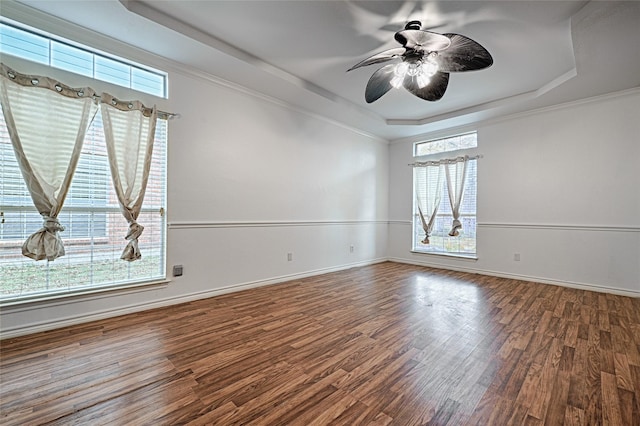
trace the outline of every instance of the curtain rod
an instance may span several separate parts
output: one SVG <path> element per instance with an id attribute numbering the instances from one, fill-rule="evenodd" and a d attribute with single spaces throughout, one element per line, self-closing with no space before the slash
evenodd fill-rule
<path id="1" fill-rule="evenodd" d="M 460 156 L 453 158 L 446 158 L 438 160 L 411 163 L 407 166 L 418 167 L 430 166 L 435 166 L 443 164 L 451 164 L 462 161 L 469 160 L 475 160 L 483 157 L 483 155 L 479 154 L 472 156 Z"/>
<path id="2" fill-rule="evenodd" d="M 76 89 L 65 85 L 52 78 L 43 76 L 35 76 L 23 74 L 15 71 L 0 61 L 0 75 L 1 75 L 23 86 L 38 86 L 57 91 L 60 93 L 67 91 L 72 93 L 74 97 L 77 91 L 78 98 L 84 96 L 84 88 Z M 157 113 L 159 118 L 169 120 L 180 116 L 179 114 L 158 110 Z M 94 102 L 99 102 L 101 98 L 102 94 L 95 92 L 92 88 L 88 87 Z M 114 102 L 122 102 L 113 97 Z M 126 102 L 140 102 L 138 101 L 123 101 Z"/>
<path id="3" fill-rule="evenodd" d="M 170 120 L 176 118 L 180 118 L 180 114 L 178 113 L 174 113 L 158 110 L 157 113 L 159 118 L 164 118 L 162 119 Z"/>
<path id="4" fill-rule="evenodd" d="M 175 118 L 179 118 L 180 114 L 176 113 L 168 112 L 160 110 L 157 110 L 157 114 L 158 118 L 169 120 Z M 116 105 L 118 103 L 125 103 L 129 102 L 129 108 L 131 108 L 132 102 L 139 102 L 142 104 L 140 101 L 122 101 L 112 96 L 107 94 L 107 96 L 113 99 L 113 105 Z M 99 103 L 103 94 L 95 93 L 93 97 L 94 102 Z M 149 107 L 142 108 L 147 111 L 149 111 L 152 109 Z"/>

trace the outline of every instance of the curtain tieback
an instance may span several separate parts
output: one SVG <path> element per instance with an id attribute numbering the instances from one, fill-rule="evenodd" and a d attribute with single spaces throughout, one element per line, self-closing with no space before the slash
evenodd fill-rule
<path id="1" fill-rule="evenodd" d="M 64 256 L 65 253 L 63 243 L 59 233 L 65 229 L 59 222 L 57 218 L 51 217 L 47 215 L 42 215 L 44 220 L 43 227 L 28 237 L 25 241 L 22 247 L 22 252 L 24 256 L 37 260 L 45 260 L 52 261 L 59 257 Z"/>
<path id="2" fill-rule="evenodd" d="M 458 219 L 454 219 L 452 224 L 452 228 L 448 235 L 451 236 L 458 236 L 459 234 L 459 229 L 463 228 L 461 223 Z"/>
<path id="3" fill-rule="evenodd" d="M 131 221 L 129 225 L 129 229 L 125 238 L 125 239 L 130 241 L 122 252 L 121 259 L 131 262 L 139 259 L 142 257 L 139 248 L 138 243 L 138 239 L 142 233 L 144 229 L 144 227 L 135 221 Z"/>
<path id="4" fill-rule="evenodd" d="M 129 225 L 129 229 L 125 237 L 126 240 L 137 240 L 141 235 L 144 229 L 144 227 L 136 222 L 137 221 L 132 221 Z"/>
<path id="5" fill-rule="evenodd" d="M 61 232 L 65 230 L 65 227 L 60 224 L 58 219 L 45 215 L 43 215 L 44 220 L 43 225 L 43 229 L 44 227 L 47 231 L 52 233 Z"/>
<path id="6" fill-rule="evenodd" d="M 430 233 L 425 231 L 425 238 L 420 242 L 423 244 L 430 244 L 430 239 L 429 241 Z"/>

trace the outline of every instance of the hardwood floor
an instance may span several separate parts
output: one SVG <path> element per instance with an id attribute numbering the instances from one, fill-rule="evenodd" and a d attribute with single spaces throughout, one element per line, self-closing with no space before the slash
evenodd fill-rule
<path id="1" fill-rule="evenodd" d="M 640 425 L 640 299 L 387 262 L 159 309 L 7 340 L 1 342 L 1 423 L 5 425 L 63 424 L 318 425 L 521 425 Z"/>

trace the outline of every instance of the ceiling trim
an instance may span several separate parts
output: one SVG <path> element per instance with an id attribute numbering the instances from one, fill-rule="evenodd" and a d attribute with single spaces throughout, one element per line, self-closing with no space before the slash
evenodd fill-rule
<path id="1" fill-rule="evenodd" d="M 236 91 L 325 122 L 379 142 L 388 144 L 390 140 L 362 129 L 297 106 L 285 101 L 220 77 L 202 70 L 144 50 L 90 29 L 54 16 L 12 0 L 1 0 L 3 5 L 0 9 L 0 15 L 7 18 L 69 40 L 84 44 L 113 55 L 121 56 L 139 63 L 148 65 L 170 73 L 179 74 L 197 79 Z M 167 103 L 166 108 L 170 108 L 171 98 L 158 100 Z M 378 121 L 385 121 L 381 116 L 375 116 Z"/>
<path id="2" fill-rule="evenodd" d="M 454 118 L 457 118 L 472 114 L 494 110 L 509 105 L 534 99 L 563 84 L 578 75 L 575 67 L 543 85 L 538 89 L 499 99 L 442 114 L 434 116 L 429 116 L 417 119 L 389 119 L 385 121 L 389 125 L 405 125 L 412 126 L 430 124 Z"/>
<path id="3" fill-rule="evenodd" d="M 383 117 L 353 102 L 319 86 L 312 82 L 304 79 L 286 71 L 248 52 L 230 44 L 195 27 L 154 8 L 142 0 L 117 0 L 130 12 L 136 14 L 165 27 L 231 56 L 254 66 L 300 88 L 320 96 L 333 102 L 342 104 L 356 109 L 362 114 L 374 119 L 384 121 Z"/>
<path id="4" fill-rule="evenodd" d="M 421 142 L 426 140 L 463 132 L 476 130 L 481 126 L 498 123 L 564 109 L 592 103 L 598 103 L 609 99 L 613 99 L 626 96 L 640 95 L 640 86 L 633 88 L 594 96 L 557 104 L 524 111 L 502 116 L 478 120 L 472 123 L 447 128 L 396 139 L 390 140 L 390 145 L 409 142 Z"/>

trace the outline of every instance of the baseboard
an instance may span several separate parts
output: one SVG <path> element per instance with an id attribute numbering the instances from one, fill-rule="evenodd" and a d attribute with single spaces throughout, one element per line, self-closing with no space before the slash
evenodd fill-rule
<path id="1" fill-rule="evenodd" d="M 170 298 L 163 299 L 152 302 L 105 310 L 85 315 L 78 315 L 29 325 L 1 331 L 0 339 L 7 339 L 21 336 L 85 323 L 153 309 L 184 303 L 248 289 L 271 285 L 293 280 L 364 266 L 371 265 L 387 261 L 406 264 L 492 276 L 526 281 L 591 291 L 614 294 L 636 298 L 640 298 L 640 292 L 636 292 L 609 287 L 575 282 L 563 281 L 545 278 L 466 267 L 444 265 L 430 262 L 391 257 L 392 258 L 380 258 L 313 270 L 231 285 L 211 290 L 192 293 Z"/>
<path id="2" fill-rule="evenodd" d="M 137 304 L 119 308 L 99 311 L 90 314 L 78 315 L 8 329 L 0 331 L 0 339 L 4 340 L 21 336 L 85 323 L 119 316 L 193 301 L 212 297 L 228 293 L 281 283 L 288 281 L 344 270 L 356 267 L 366 266 L 388 261 L 386 257 L 331 267 L 318 269 L 259 280 L 231 285 L 207 291 L 197 292 L 170 298 L 163 299 L 148 303 Z"/>
<path id="3" fill-rule="evenodd" d="M 452 266 L 435 263 L 392 257 L 387 260 L 394 262 L 441 269 L 472 273 L 483 275 L 512 279 L 564 287 L 603 293 L 607 293 L 636 298 L 640 298 L 640 291 L 635 291 L 627 290 L 611 287 L 575 282 L 558 280 L 540 277 L 509 273 L 482 269 L 467 267 Z"/>

